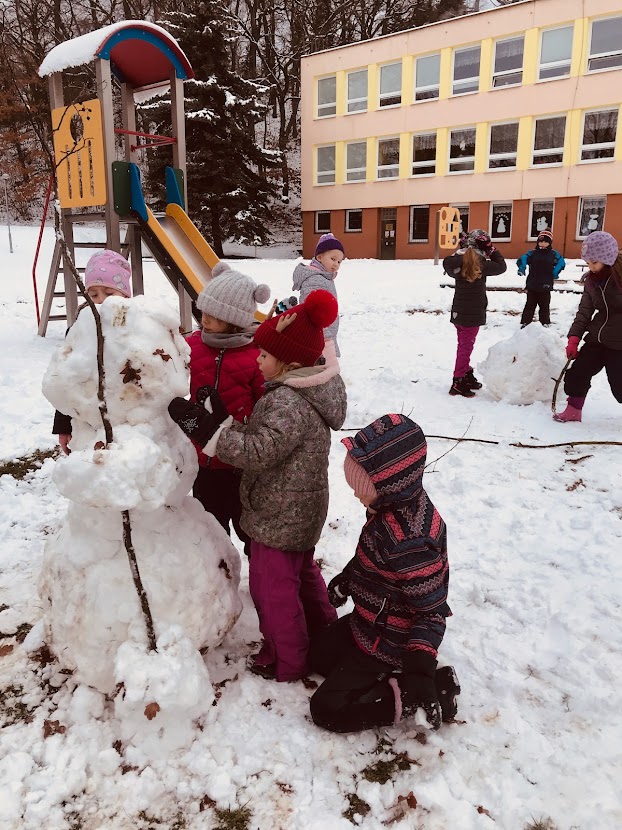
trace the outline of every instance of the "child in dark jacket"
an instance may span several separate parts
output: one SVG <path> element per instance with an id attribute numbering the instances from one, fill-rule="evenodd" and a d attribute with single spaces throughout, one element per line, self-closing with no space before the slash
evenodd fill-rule
<path id="1" fill-rule="evenodd" d="M 96 306 L 102 303 L 110 296 L 132 297 L 131 276 L 131 270 L 129 262 L 119 253 L 107 249 L 97 252 L 90 257 L 86 266 L 84 280 L 86 292 Z M 63 453 L 67 455 L 71 452 L 69 445 L 72 435 L 72 418 L 56 409 L 51 433 L 57 435 Z M 78 312 L 85 306 L 81 306 Z"/>
<path id="2" fill-rule="evenodd" d="M 581 422 L 582 410 L 593 377 L 605 368 L 612 393 L 618 402 L 622 403 L 622 256 L 615 238 L 607 232 L 594 231 L 583 241 L 582 256 L 589 266 L 589 271 L 577 313 L 568 334 L 567 357 L 575 361 L 565 374 L 564 389 L 568 397 L 567 410 L 552 416 L 559 422 Z M 586 334 L 584 345 L 579 350 L 580 340 Z"/>
<path id="3" fill-rule="evenodd" d="M 452 385 L 448 394 L 473 398 L 475 389 L 480 389 L 482 385 L 475 377 L 470 363 L 470 359 L 479 329 L 486 321 L 487 298 L 486 293 L 486 277 L 504 273 L 507 267 L 504 258 L 494 247 L 488 234 L 480 229 L 475 229 L 465 236 L 461 235 L 460 248 L 452 255 L 443 259 L 443 266 L 446 273 L 455 280 L 455 292 L 451 310 L 451 322 L 455 325 L 457 334 L 457 351 Z"/>
<path id="4" fill-rule="evenodd" d="M 445 632 L 445 618 L 451 614 L 447 601 L 449 574 L 445 524 L 422 486 L 427 447 L 422 429 L 405 415 L 387 414 L 343 442 L 348 451 L 344 466 L 345 478 L 369 512 L 352 561 L 328 585 L 329 599 L 338 608 L 350 595 L 354 601 L 354 612 L 343 617 L 312 641 L 310 667 L 327 678 L 311 699 L 311 715 L 316 724 L 333 732 L 347 732 L 395 724 L 422 708 L 431 727 L 438 730 L 442 720 L 455 718 L 458 687 L 452 667 L 437 670 L 437 652 Z"/>
<path id="5" fill-rule="evenodd" d="M 264 379 L 257 364 L 259 350 L 252 340 L 259 324 L 254 317 L 258 303 L 266 302 L 270 295 L 270 288 L 264 284 L 257 285 L 252 279 L 221 262 L 212 269 L 213 278 L 199 295 L 196 305 L 202 313 L 202 329 L 194 332 L 186 339 L 191 349 L 190 366 L 190 383 L 191 401 L 195 401 L 198 389 L 208 387 L 218 391 L 228 412 L 236 422 L 246 423 L 264 390 Z M 250 556 L 250 539 L 241 528 L 240 471 L 216 457 L 208 458 L 197 445 L 199 469 L 192 493 L 229 534 L 231 523 L 244 546 L 245 553 Z"/>
<path id="6" fill-rule="evenodd" d="M 560 273 L 565 267 L 564 257 L 552 247 L 552 233 L 549 228 L 539 234 L 535 248 L 526 252 L 517 261 L 518 274 L 524 277 L 528 268 L 528 273 L 526 282 L 527 300 L 521 318 L 521 328 L 532 322 L 536 308 L 539 307 L 539 322 L 544 326 L 548 326 L 550 322 L 550 302 L 554 279 L 558 279 Z"/>

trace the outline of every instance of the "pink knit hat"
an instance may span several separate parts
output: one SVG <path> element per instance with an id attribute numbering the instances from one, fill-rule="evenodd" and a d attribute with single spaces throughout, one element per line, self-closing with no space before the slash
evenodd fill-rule
<path id="1" fill-rule="evenodd" d="M 87 289 L 91 286 L 101 285 L 118 290 L 127 298 L 132 297 L 131 281 L 131 269 L 127 260 L 119 253 L 109 250 L 104 250 L 93 254 L 87 263 L 85 271 L 85 285 Z"/>
<path id="2" fill-rule="evenodd" d="M 348 484 L 357 496 L 369 497 L 373 502 L 378 496 L 377 490 L 370 477 L 361 465 L 351 457 L 348 451 L 344 461 L 344 472 L 346 480 Z"/>

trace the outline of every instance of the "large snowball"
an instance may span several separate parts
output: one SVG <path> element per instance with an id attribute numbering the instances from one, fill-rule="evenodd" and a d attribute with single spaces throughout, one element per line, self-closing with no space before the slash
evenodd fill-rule
<path id="1" fill-rule="evenodd" d="M 511 337 L 492 346 L 484 362 L 477 366 L 487 389 L 497 398 L 511 404 L 522 405 L 531 404 L 536 401 L 551 402 L 555 380 L 563 369 L 566 359 L 564 349 L 565 341 L 554 331 L 539 324 L 531 324 L 519 330 Z"/>
<path id="2" fill-rule="evenodd" d="M 119 645 L 130 639 L 146 643 L 145 627 L 123 540 L 122 516 L 120 512 L 70 504 L 67 517 L 59 532 L 47 541 L 38 592 L 44 601 L 52 648 L 62 666 L 72 670 L 77 681 L 88 684 L 105 693 L 111 693 L 115 687 L 115 659 Z M 240 565 L 239 554 L 220 525 L 195 499 L 187 497 L 179 508 L 168 507 L 149 512 L 131 511 L 132 538 L 141 577 L 148 596 L 157 636 L 169 625 L 179 625 L 197 649 L 210 649 L 218 646 L 241 612 L 241 602 L 238 596 Z"/>

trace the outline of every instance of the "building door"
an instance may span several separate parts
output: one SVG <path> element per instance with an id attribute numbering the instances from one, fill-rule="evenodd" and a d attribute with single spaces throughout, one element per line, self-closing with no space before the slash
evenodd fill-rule
<path id="1" fill-rule="evenodd" d="M 396 256 L 396 238 L 397 212 L 397 208 L 383 208 L 381 212 L 380 256 L 380 260 L 394 260 Z"/>

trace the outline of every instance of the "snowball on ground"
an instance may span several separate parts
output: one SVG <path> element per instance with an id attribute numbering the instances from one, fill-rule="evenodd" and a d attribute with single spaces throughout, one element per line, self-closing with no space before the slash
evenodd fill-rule
<path id="1" fill-rule="evenodd" d="M 510 338 L 499 342 L 491 347 L 485 360 L 477 366 L 487 389 L 498 399 L 517 405 L 528 405 L 536 401 L 551 402 L 555 380 L 560 374 L 566 361 L 564 349 L 565 342 L 556 331 L 537 324 L 531 324 L 519 330 Z"/>

